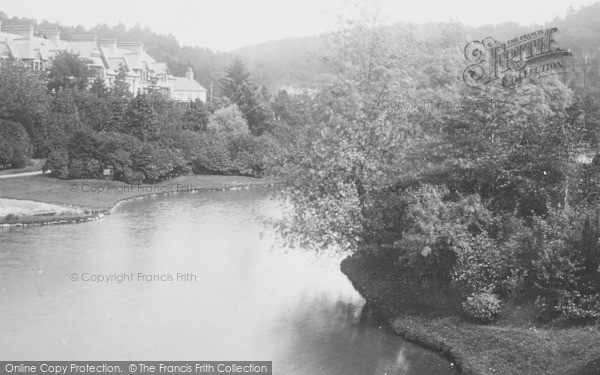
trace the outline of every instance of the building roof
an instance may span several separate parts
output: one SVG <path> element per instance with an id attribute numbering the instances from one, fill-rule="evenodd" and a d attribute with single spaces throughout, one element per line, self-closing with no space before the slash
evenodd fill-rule
<path id="1" fill-rule="evenodd" d="M 128 53 L 123 55 L 123 57 L 127 63 L 127 65 L 131 68 L 129 69 L 134 69 L 138 70 L 143 69 L 144 65 L 144 63 L 140 57 L 140 56 L 134 54 Z"/>
<path id="2" fill-rule="evenodd" d="M 50 48 L 55 48 L 53 43 L 42 38 L 24 38 L 18 35 L 12 35 L 12 37 L 4 37 L 12 34 L 4 33 L 0 33 L 0 43 L 8 47 L 13 58 L 24 59 L 32 59 L 39 58 L 46 61 L 51 56 L 51 52 Z"/>
<path id="3" fill-rule="evenodd" d="M 2 25 L 0 32 L 0 56 L 18 59 L 29 60 L 38 59 L 42 61 L 47 61 L 59 51 L 69 51 L 77 54 L 82 58 L 88 61 L 91 66 L 103 68 L 105 77 L 117 75 L 120 65 L 126 66 L 129 78 L 141 78 L 140 70 L 149 70 L 152 76 L 159 77 L 157 84 L 162 87 L 182 92 L 206 92 L 207 90 L 195 80 L 185 77 L 174 77 L 170 74 L 166 63 L 157 61 L 147 53 L 142 42 L 118 42 L 114 40 L 104 40 L 98 41 L 95 35 L 74 35 L 68 40 L 60 39 L 60 30 L 46 30 L 40 31 L 41 36 L 34 34 L 33 25 Z"/>
<path id="4" fill-rule="evenodd" d="M 97 48 L 96 43 L 92 41 L 70 41 L 68 44 L 68 49 L 74 53 L 79 54 L 80 57 L 85 58 L 91 58 L 95 51 L 98 55 L 100 53 L 94 50 L 98 49 Z"/>
<path id="5" fill-rule="evenodd" d="M 201 84 L 194 80 L 186 77 L 175 77 L 174 86 L 174 91 L 198 91 L 205 92 L 207 91 Z"/>

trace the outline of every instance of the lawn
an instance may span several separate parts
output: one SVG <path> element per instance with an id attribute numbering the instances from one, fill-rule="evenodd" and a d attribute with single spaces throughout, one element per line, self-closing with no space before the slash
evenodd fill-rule
<path id="1" fill-rule="evenodd" d="M 541 327 L 530 324 L 515 323 L 505 320 L 493 325 L 481 325 L 466 321 L 445 307 L 446 303 L 454 297 L 445 290 L 431 290 L 428 294 L 421 283 L 410 285 L 406 283 L 390 282 L 390 277 L 380 278 L 382 269 L 368 265 L 359 257 L 346 258 L 342 263 L 342 270 L 349 278 L 355 287 L 396 332 L 405 338 L 439 353 L 454 363 L 462 374 L 492 375 L 600 375 L 600 326 L 572 326 L 567 328 Z M 419 307 L 411 303 L 413 295 L 417 295 Z M 438 313 L 432 313 L 434 304 L 442 306 Z M 431 306 L 423 306 L 422 301 L 430 300 Z"/>
<path id="2" fill-rule="evenodd" d="M 36 176 L 0 179 L 0 198 L 15 199 L 74 206 L 99 211 L 107 211 L 120 201 L 140 196 L 156 194 L 165 194 L 198 190 L 213 190 L 229 189 L 237 187 L 251 187 L 271 184 L 275 181 L 248 177 L 230 176 L 203 176 L 199 175 L 183 176 L 155 184 L 129 185 L 123 182 L 106 180 L 61 180 L 42 175 Z"/>

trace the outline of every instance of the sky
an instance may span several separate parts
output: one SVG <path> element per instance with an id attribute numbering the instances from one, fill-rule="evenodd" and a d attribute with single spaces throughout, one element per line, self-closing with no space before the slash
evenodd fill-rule
<path id="1" fill-rule="evenodd" d="M 9 15 L 61 23 L 66 26 L 82 25 L 87 28 L 103 22 L 112 27 L 122 21 L 129 29 L 138 23 L 143 27 L 148 27 L 161 34 L 173 34 L 181 45 L 208 47 L 214 50 L 227 51 L 240 47 L 286 38 L 317 35 L 341 27 L 340 18 L 354 13 L 356 0 L 104 0 L 100 1 L 78 0 L 1 0 L 0 10 Z M 512 21 L 527 26 L 533 23 L 541 24 L 552 20 L 557 16 L 563 17 L 570 5 L 577 10 L 582 6 L 594 4 L 600 0 L 547 0 L 543 2 L 528 0 L 368 0 L 371 9 L 379 8 L 385 23 L 404 21 L 419 23 L 457 21 L 474 26 Z"/>

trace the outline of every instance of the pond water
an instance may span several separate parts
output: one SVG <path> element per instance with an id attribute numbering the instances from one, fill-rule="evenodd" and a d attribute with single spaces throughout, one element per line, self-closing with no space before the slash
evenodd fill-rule
<path id="1" fill-rule="evenodd" d="M 318 256 L 300 251 L 285 251 L 277 246 L 273 236 L 256 218 L 277 214 L 277 208 L 265 189 L 178 195 L 147 199 L 125 204 L 104 219 L 84 224 L 0 230 L 0 360 L 232 360 L 273 361 L 274 374 L 288 375 L 387 374 L 453 374 L 450 364 L 432 353 L 404 341 L 393 333 L 364 307 L 364 301 L 339 269 L 340 258 Z"/>

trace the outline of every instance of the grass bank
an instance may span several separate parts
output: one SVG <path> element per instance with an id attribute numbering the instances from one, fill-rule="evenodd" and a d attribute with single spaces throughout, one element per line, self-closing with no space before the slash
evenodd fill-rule
<path id="1" fill-rule="evenodd" d="M 382 317 L 388 322 L 394 331 L 408 340 L 435 351 L 454 363 L 459 373 L 474 375 L 600 375 L 600 327 L 576 327 L 562 328 L 515 324 L 505 320 L 492 325 L 481 325 L 466 321 L 450 308 L 444 308 L 444 301 L 452 299 L 447 290 L 431 290 L 427 292 L 422 283 L 418 282 L 412 284 L 393 276 L 388 265 L 370 263 L 358 255 L 343 260 L 341 268 L 356 288 Z M 436 311 L 420 302 L 429 300 L 433 304 L 441 303 L 442 308 Z M 418 300 L 418 304 L 412 303 L 414 294 Z"/>
<path id="2" fill-rule="evenodd" d="M 149 184 L 129 185 L 120 181 L 100 180 L 61 180 L 42 175 L 18 178 L 0 179 L 0 198 L 55 204 L 70 207 L 68 211 L 83 210 L 83 215 L 73 215 L 65 212 L 54 215 L 49 214 L 12 217 L 8 220 L 4 217 L 0 217 L 0 225 L 25 225 L 74 222 L 85 221 L 100 217 L 109 212 L 120 203 L 133 199 L 151 196 L 173 194 L 196 191 L 223 190 L 242 188 L 249 188 L 273 185 L 275 181 L 248 177 L 228 176 L 202 176 L 198 175 L 184 176 L 155 184 Z"/>

